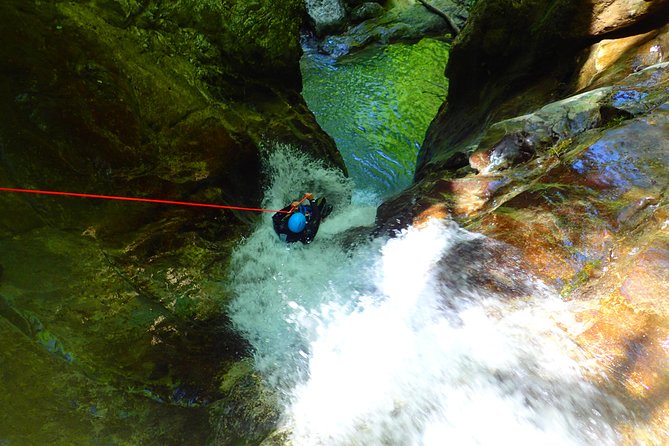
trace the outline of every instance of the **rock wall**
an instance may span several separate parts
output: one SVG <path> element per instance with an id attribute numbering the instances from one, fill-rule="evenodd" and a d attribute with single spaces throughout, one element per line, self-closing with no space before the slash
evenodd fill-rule
<path id="1" fill-rule="evenodd" d="M 479 2 L 451 53 L 446 72 L 450 82 L 448 99 L 428 130 L 419 158 L 414 186 L 380 207 L 377 221 L 381 231 L 390 231 L 432 216 L 454 219 L 467 228 L 507 243 L 507 254 L 497 253 L 493 269 L 502 271 L 510 262 L 544 281 L 569 304 L 576 324 L 564 328 L 604 372 L 591 378 L 600 386 L 619 396 L 636 418 L 631 422 L 620 421 L 621 444 L 664 443 L 669 410 L 666 338 L 669 334 L 669 307 L 667 299 L 669 159 L 669 3 L 665 1 L 561 2 Z"/>
<path id="2" fill-rule="evenodd" d="M 298 94 L 301 88 L 299 69 L 299 29 L 303 12 L 300 1 L 285 1 L 285 8 L 275 8 L 268 3 L 221 2 L 56 2 L 47 5 L 12 1 L 3 3 L 3 50 L 3 119 L 0 136 L 3 151 L 2 174 L 12 185 L 94 192 L 182 198 L 206 187 L 212 188 L 210 194 L 228 203 L 257 203 L 261 183 L 258 146 L 263 141 L 291 142 L 343 168 L 332 140 L 320 130 Z M 41 220 L 66 224 L 90 220 L 90 208 L 78 213 L 49 210 L 39 213 Z M 1 222 L 11 228 L 30 227 L 30 221 L 13 219 Z M 24 204 L 18 204 L 27 215 L 31 213 Z"/>
<path id="3" fill-rule="evenodd" d="M 76 2 L 7 0 L 0 3 L 0 186 L 257 206 L 263 189 L 262 150 L 271 150 L 273 141 L 292 144 L 334 166 L 345 169 L 333 141 L 319 127 L 301 98 L 299 30 L 305 15 L 302 0 L 220 1 L 101 0 Z M 231 244 L 255 222 L 255 214 L 2 193 L 0 219 L 0 332 L 4 390 L 0 405 L 18 410 L 0 420 L 0 443 L 41 444 L 88 444 L 103 440 L 121 444 L 204 444 L 208 436 L 208 405 L 225 395 L 218 386 L 229 366 L 248 354 L 245 342 L 230 329 L 222 308 L 227 292 L 221 285 Z"/>
<path id="4" fill-rule="evenodd" d="M 639 47 L 663 26 L 669 13 L 669 2 L 664 0 L 652 1 L 607 1 L 588 3 L 570 0 L 554 2 L 540 0 L 519 2 L 507 1 L 478 2 L 471 12 L 467 24 L 454 43 L 446 73 L 449 80 L 448 100 L 429 128 L 418 159 L 416 177 L 420 180 L 434 165 L 448 168 L 457 163 L 457 158 L 450 160 L 456 153 L 470 151 L 477 143 L 476 139 L 481 129 L 494 122 L 530 111 L 550 101 L 569 96 L 589 85 L 591 80 L 585 81 L 578 75 L 586 60 L 602 46 L 602 42 L 636 39 L 636 44 L 627 43 L 628 47 Z M 615 55 L 624 53 L 619 47 L 610 51 Z"/>
<path id="5" fill-rule="evenodd" d="M 383 6 L 374 2 L 363 2 L 353 1 L 349 2 L 347 21 L 343 21 L 339 26 L 339 32 L 323 33 L 316 29 L 322 40 L 319 44 L 321 50 L 336 57 L 359 50 L 369 45 L 378 44 L 386 44 L 396 42 L 416 42 L 425 37 L 443 38 L 450 41 L 457 32 L 443 16 L 434 12 L 436 10 L 448 16 L 456 27 L 460 28 L 466 21 L 473 4 L 473 0 L 433 0 L 427 3 L 435 10 L 429 9 L 419 2 L 389 2 Z"/>

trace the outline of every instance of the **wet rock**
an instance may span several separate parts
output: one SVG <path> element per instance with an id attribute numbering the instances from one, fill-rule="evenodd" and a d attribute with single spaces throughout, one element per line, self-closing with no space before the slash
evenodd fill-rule
<path id="1" fill-rule="evenodd" d="M 435 190 L 447 195 L 450 199 L 452 212 L 461 218 L 465 218 L 469 216 L 475 215 L 484 208 L 489 201 L 496 195 L 498 190 L 507 184 L 508 180 L 501 177 L 480 175 L 478 176 L 468 176 L 451 180 L 441 181 L 435 186 Z"/>
<path id="2" fill-rule="evenodd" d="M 456 170 L 466 166 L 470 165 L 470 161 L 468 156 L 462 152 L 456 152 L 449 158 L 445 162 L 443 166 L 445 169 L 452 170 Z"/>
<path id="3" fill-rule="evenodd" d="M 666 422 L 662 423 L 667 409 L 665 392 L 667 379 L 665 342 L 669 332 L 669 319 L 655 314 L 637 310 L 630 306 L 615 300 L 608 300 L 595 310 L 583 310 L 578 312 L 577 316 L 584 329 L 577 338 L 579 343 L 586 346 L 594 357 L 610 370 L 611 380 L 606 383 L 605 378 L 599 378 L 600 383 L 625 396 L 625 404 L 632 409 L 636 416 L 646 420 L 642 425 L 620 426 L 619 430 L 623 433 L 621 444 L 633 445 L 641 438 L 660 444 L 665 433 Z"/>
<path id="4" fill-rule="evenodd" d="M 669 179 L 667 43 L 669 36 L 669 2 L 568 2 L 549 10 L 535 2 L 499 2 L 479 2 L 453 46 L 447 71 L 451 88 L 446 102 L 428 130 L 419 158 L 413 194 L 392 202 L 399 215 L 417 220 L 422 211 L 442 205 L 451 217 L 469 229 L 511 245 L 524 272 L 537 276 L 569 303 L 577 323 L 563 326 L 597 366 L 590 380 L 619 396 L 632 414 L 645 422 L 620 421 L 621 444 L 663 443 L 667 428 L 667 337 L 669 333 L 667 229 L 669 225 L 666 195 Z M 479 174 L 463 173 L 446 162 L 456 153 L 466 153 Z M 480 287 L 504 290 L 505 281 L 489 276 Z M 455 273 L 446 263 L 444 278 Z"/>
<path id="5" fill-rule="evenodd" d="M 25 335 L 29 337 L 33 337 L 33 329 L 30 323 L 25 316 L 15 309 L 13 305 L 4 297 L 0 294 L 0 318 L 4 319 Z"/>
<path id="6" fill-rule="evenodd" d="M 578 137 L 563 150 L 569 154 L 562 164 L 545 164 L 550 168 L 531 181 L 533 185 L 528 188 L 521 185 L 528 177 L 515 173 L 517 180 L 507 176 L 508 183 L 501 189 L 476 194 L 478 208 L 473 215 L 501 205 L 490 215 L 485 216 L 476 226 L 480 231 L 518 246 L 531 258 L 535 268 L 545 272 L 545 279 L 557 284 L 561 281 L 576 281 L 571 284 L 580 284 L 591 275 L 578 276 L 578 272 L 594 263 L 606 261 L 609 249 L 616 243 L 615 233 L 635 229 L 652 214 L 658 205 L 661 192 L 669 180 L 666 173 L 668 141 L 661 129 L 667 123 L 665 112 L 658 110 L 647 117 L 641 117 L 626 121 L 617 127 L 583 135 L 581 142 Z M 452 199 L 470 203 L 464 190 L 458 190 Z M 517 193 L 502 193 L 513 188 L 515 180 Z"/>
<path id="7" fill-rule="evenodd" d="M 71 360 L 73 365 L 89 370 L 97 370 L 104 376 L 103 381 L 116 385 L 136 385 L 141 382 L 157 397 L 174 404 L 199 405 L 219 398 L 214 378 L 229 361 L 244 357 L 248 347 L 241 337 L 233 332 L 218 306 L 208 311 L 187 307 L 198 303 L 207 296 L 190 296 L 184 286 L 180 288 L 168 280 L 162 281 L 163 289 L 170 288 L 175 301 L 159 302 L 167 295 L 157 295 L 138 278 L 128 276 L 91 240 L 56 231 L 40 230 L 1 242 L 1 247 L 8 263 L 7 276 L 3 284 L 7 293 L 0 313 L 11 315 L 11 321 L 29 337 L 47 346 L 53 342 L 63 346 L 50 349 Z M 202 281 L 189 286 L 203 286 Z M 76 259 L 70 257 L 76 252 Z"/>
<path id="8" fill-rule="evenodd" d="M 436 168 L 453 153 L 477 144 L 476 136 L 486 122 L 497 122 L 510 117 L 524 114 L 545 104 L 581 91 L 612 84 L 649 63 L 665 61 L 666 19 L 669 15 L 669 2 L 635 2 L 635 6 L 622 2 L 611 10 L 628 12 L 618 15 L 607 10 L 608 2 L 583 3 L 567 2 L 559 8 L 545 8 L 535 2 L 515 3 L 496 1 L 478 5 L 472 11 L 468 24 L 453 46 L 446 74 L 450 83 L 448 104 L 432 123 L 418 157 L 416 176 L 419 180 L 432 165 Z M 622 41 L 618 48 L 609 45 L 605 56 L 602 50 L 608 41 Z M 592 43 L 605 37 L 609 40 Z"/>
<path id="9" fill-rule="evenodd" d="M 529 114 L 495 123 L 486 130 L 477 148 L 469 157 L 471 167 L 483 173 L 493 172 L 530 159 L 537 152 L 556 151 L 558 147 L 572 138 L 591 129 L 618 124 L 634 116 L 648 111 L 654 101 L 661 102 L 667 99 L 665 94 L 656 89 L 654 94 L 644 86 L 647 80 L 656 84 L 662 84 L 665 75 L 664 64 L 647 68 L 644 73 L 634 74 L 616 87 L 604 87 L 549 104 Z"/>
<path id="10" fill-rule="evenodd" d="M 0 175 L 7 186 L 251 206 L 259 202 L 263 186 L 262 151 L 273 150 L 268 140 L 291 144 L 331 165 L 344 166 L 332 140 L 319 127 L 301 97 L 299 32 L 305 11 L 302 0 L 209 2 L 190 0 L 167 2 L 57 2 L 48 4 L 10 0 L 0 3 L 1 68 Z M 0 338 L 12 345 L 2 345 L 0 362 L 16 364 L 2 377 L 12 390 L 3 394 L 2 407 L 21 407 L 2 426 L 12 425 L 8 441 L 31 444 L 111 442 L 121 444 L 205 444 L 208 436 L 207 406 L 222 397 L 217 380 L 233 363 L 249 354 L 247 345 L 230 327 L 222 309 L 228 293 L 220 287 L 228 255 L 235 241 L 255 223 L 255 217 L 238 213 L 77 199 L 3 194 L 0 227 L 3 262 Z M 73 420 L 66 440 L 61 440 L 63 420 Z M 30 392 L 24 391 L 27 383 L 44 383 Z M 156 427 L 156 432 L 141 426 L 141 419 Z"/>
<path id="11" fill-rule="evenodd" d="M 459 243 L 437 262 L 439 271 L 438 278 L 440 286 L 444 288 L 444 296 L 451 297 L 453 301 L 444 300 L 444 305 L 448 307 L 456 307 L 460 305 L 470 297 L 479 297 L 470 295 L 473 288 L 478 293 L 491 293 L 502 299 L 522 299 L 531 296 L 536 291 L 533 287 L 531 277 L 525 270 L 521 252 L 511 246 L 489 238 L 479 237 Z"/>
<path id="12" fill-rule="evenodd" d="M 41 375 L 39 382 L 48 383 L 48 393 L 37 385 L 18 396 L 11 390 L 2 394 L 19 406 L 42 403 L 53 408 L 48 412 L 25 409 L 20 417 L 12 417 L 10 434 L 26 435 L 24 423 L 39 418 L 45 423 L 28 438 L 37 439 L 56 435 L 61 424 L 50 421 L 81 417 L 92 405 L 98 409 L 73 425 L 73 435 L 92 435 L 91 421 L 108 438 L 143 438 L 146 426 L 141 426 L 142 420 L 164 417 L 172 420 L 164 433 L 153 433 L 158 437 L 207 436 L 205 406 L 221 397 L 217 377 L 232 362 L 246 355 L 248 347 L 220 313 L 196 320 L 179 317 L 164 307 L 145 289 L 133 283 L 111 264 L 94 239 L 43 228 L 1 241 L 0 248 L 7 263 L 0 306 L 0 338 L 13 346 L 3 345 L 2 352 L 13 356 L 12 367 L 4 367 L 4 384 L 12 374 L 12 388 L 25 389 L 26 369 Z M 173 416 L 183 417 L 194 423 L 189 428 L 174 420 Z M 117 416 L 126 420 L 123 431 L 116 431 Z M 8 326 L 12 334 L 11 338 L 4 332 Z"/>
<path id="13" fill-rule="evenodd" d="M 221 380 L 220 389 L 225 399 L 211 407 L 211 422 L 215 435 L 212 445 L 221 446 L 243 444 L 273 444 L 264 441 L 277 426 L 280 416 L 278 404 L 278 395 L 263 382 L 258 374 L 254 371 L 252 362 L 248 360 L 237 363 Z M 275 433 L 270 436 L 277 438 L 280 433 Z"/>
<path id="14" fill-rule="evenodd" d="M 354 23 L 358 23 L 373 18 L 378 17 L 383 14 L 384 10 L 383 6 L 378 3 L 372 2 L 365 2 L 352 9 L 349 16 L 350 20 Z"/>
<path id="15" fill-rule="evenodd" d="M 666 303 L 669 259 L 667 203 L 664 196 L 669 185 L 669 148 L 666 68 L 664 62 L 634 73 L 609 86 L 589 92 L 595 100 L 588 107 L 568 109 L 576 104 L 568 100 L 544 106 L 541 111 L 495 124 L 480 139 L 494 141 L 498 135 L 517 135 L 521 131 L 538 143 L 539 149 L 531 160 L 495 171 L 495 175 L 471 174 L 453 180 L 453 172 L 443 172 L 439 181 L 434 171 L 412 187 L 425 195 L 414 198 L 417 203 L 440 202 L 447 206 L 450 215 L 470 229 L 512 245 L 523 270 L 537 276 L 574 305 L 578 324 L 564 328 L 601 364 L 607 378 L 591 377 L 625 399 L 626 407 L 650 420 L 643 428 L 629 424 L 620 427 L 628 444 L 633 444 L 639 436 L 655 441 L 666 429 L 666 399 L 663 395 L 669 380 L 666 370 L 667 351 L 664 346 L 669 328 L 669 308 Z M 493 150 L 480 150 L 469 159 L 482 169 L 491 169 L 489 157 Z M 478 285 L 485 289 L 504 290 L 504 282 L 491 276 Z M 448 265 L 442 265 L 446 276 L 454 273 Z"/>
<path id="16" fill-rule="evenodd" d="M 616 218 L 618 228 L 633 229 L 639 225 L 647 216 L 647 211 L 651 211 L 655 206 L 659 204 L 659 198 L 652 196 L 645 196 L 637 200 L 633 201 L 619 212 Z"/>
<path id="17" fill-rule="evenodd" d="M 634 256 L 636 261 L 623 282 L 620 289 L 621 295 L 625 297 L 634 308 L 640 308 L 649 307 L 653 310 L 669 293 L 669 242 L 666 238 L 657 240 L 656 244 L 650 245 Z"/>
<path id="18" fill-rule="evenodd" d="M 664 170 L 669 161 L 668 151 L 669 142 L 663 128 L 669 121 L 669 116 L 664 112 L 658 111 L 647 116 L 628 121 L 623 125 L 605 132 L 599 140 L 592 145 L 571 163 L 571 168 L 581 176 L 586 185 L 602 190 L 602 196 L 611 197 L 620 197 L 633 190 L 641 189 L 648 193 L 658 193 L 668 181 L 669 177 Z"/>
<path id="19" fill-rule="evenodd" d="M 480 137 L 479 149 L 470 156 L 470 163 L 484 174 L 459 176 L 448 170 L 440 175 L 430 174 L 414 186 L 413 204 L 400 200 L 394 203 L 397 214 L 416 219 L 423 211 L 440 203 L 447 207 L 449 215 L 471 228 L 512 244 L 520 249 L 529 265 L 543 278 L 567 295 L 600 275 L 611 249 L 623 240 L 620 235 L 642 227 L 661 202 L 664 189 L 669 182 L 667 171 L 669 147 L 666 135 L 667 111 L 662 104 L 667 103 L 667 71 L 664 63 L 633 73 L 614 84 L 546 105 L 529 114 L 495 123 Z M 525 143 L 529 149 L 526 156 L 536 150 L 529 161 L 518 157 Z M 511 154 L 510 160 L 502 157 Z"/>
<path id="20" fill-rule="evenodd" d="M 419 205 L 418 201 L 420 192 L 417 188 L 410 188 L 386 201 L 377 209 L 376 224 L 378 234 L 390 235 L 394 235 L 411 224 L 418 212 Z"/>
<path id="21" fill-rule="evenodd" d="M 16 414 L 4 411 L 2 426 L 2 440 L 9 443 L 26 444 L 93 444 L 102 438 L 122 444 L 205 444 L 208 436 L 208 421 L 206 411 L 200 408 L 187 407 L 164 404 L 145 395 L 141 386 L 128 382 L 126 386 L 114 387 L 104 381 L 104 377 L 97 374 L 93 375 L 91 371 L 48 351 L 0 318 L 0 360 L 3 365 L 2 379 L 3 391 L 0 397 L 0 404 L 4 407 L 12 407 Z M 62 431 L 66 424 L 67 432 Z"/>
<path id="22" fill-rule="evenodd" d="M 524 132 L 507 134 L 489 150 L 478 150 L 469 157 L 469 163 L 471 167 L 483 173 L 488 173 L 506 168 L 525 161 L 531 158 L 537 150 L 536 145 L 528 133 Z"/>
<path id="23" fill-rule="evenodd" d="M 337 57 L 359 50 L 373 43 L 389 43 L 401 41 L 415 42 L 424 37 L 438 36 L 442 37 L 450 31 L 448 23 L 442 18 L 428 11 L 418 3 L 388 8 L 384 14 L 364 21 L 350 28 L 341 34 L 329 36 L 322 42 L 321 49 L 327 53 Z M 462 26 L 467 18 L 468 11 L 471 6 L 470 2 L 462 2 L 454 3 L 447 0 L 437 0 L 430 3 L 452 16 L 458 25 Z"/>
<path id="24" fill-rule="evenodd" d="M 343 165 L 331 138 L 319 128 L 300 95 L 299 32 L 303 10 L 302 2 L 287 0 L 267 23 L 260 19 L 271 2 L 235 2 L 232 8 L 186 0 L 162 6 L 127 3 L 123 8 L 111 1 L 92 4 L 57 3 L 42 7 L 30 2 L 4 2 L 0 9 L 9 24 L 0 31 L 12 44 L 0 48 L 3 70 L 10 74 L 1 78 L 4 118 L 0 124 L 0 144 L 3 149 L 0 173 L 9 186 L 252 206 L 259 201 L 262 188 L 261 150 L 273 150 L 268 140 L 294 144 L 326 162 Z M 0 215 L 2 233 L 17 234 L 48 225 L 89 235 L 112 253 L 119 246 L 130 247 L 114 258 L 129 279 L 180 315 L 209 317 L 215 307 L 199 288 L 205 274 L 191 274 L 193 268 L 203 267 L 192 258 L 223 258 L 229 242 L 254 223 L 253 217 L 239 213 L 198 211 L 162 207 L 2 194 L 0 200 L 9 211 Z M 179 305 L 163 285 L 171 266 L 181 279 L 198 282 L 182 292 Z M 147 262 L 152 262 L 147 275 L 142 275 Z M 179 267 L 191 263 L 191 269 Z"/>
<path id="25" fill-rule="evenodd" d="M 617 87 L 614 91 L 611 105 L 616 108 L 623 110 L 634 115 L 645 114 L 666 103 L 668 99 L 666 91 L 659 89 L 653 87 L 655 86 L 665 84 L 669 81 L 669 73 L 667 69 L 669 66 L 669 62 L 665 62 L 647 68 L 628 76 L 618 83 Z"/>
<path id="26" fill-rule="evenodd" d="M 2 48 L 3 70 L 12 74 L 3 77 L 4 119 L 0 127 L 0 138 L 5 156 L 0 166 L 3 176 L 19 185 L 115 195 L 153 195 L 180 199 L 206 187 L 218 187 L 226 191 L 216 199 L 221 201 L 256 202 L 261 194 L 260 145 L 269 138 L 301 146 L 320 158 L 327 150 L 337 158 L 333 141 L 321 131 L 299 95 L 299 30 L 302 10 L 291 3 L 271 24 L 249 20 L 246 2 L 239 2 L 233 10 L 207 7 L 195 14 L 185 14 L 193 2 L 177 2 L 159 13 L 154 6 L 131 15 L 131 25 L 111 19 L 114 10 L 99 11 L 95 5 L 60 3 L 43 8 L 24 2 L 20 8 L 7 1 L 1 7 L 9 25 L 1 30 L 7 36 L 25 36 Z M 90 227 L 99 211 L 120 220 L 124 215 L 102 205 L 94 209 L 84 204 L 70 206 L 67 213 L 57 206 L 63 201 L 31 199 L 20 225 L 2 222 L 12 228 L 49 222 L 56 225 Z M 250 59 L 256 65 L 247 77 L 244 72 Z M 128 217 L 127 224 L 136 227 L 137 222 Z M 263 35 L 278 46 L 267 45 Z M 125 27 L 132 25 L 134 32 L 127 32 Z"/>
<path id="27" fill-rule="evenodd" d="M 532 113 L 493 124 L 485 133 L 475 152 L 469 158 L 470 166 L 486 174 L 528 160 L 538 151 L 544 151 L 567 139 L 572 138 L 588 130 L 605 124 L 615 119 L 631 117 L 631 113 L 613 107 L 612 88 L 602 88 L 578 95 L 547 105 Z"/>
<path id="28" fill-rule="evenodd" d="M 395 236 L 410 225 L 421 225 L 431 218 L 445 219 L 449 217 L 453 207 L 450 202 L 446 204 L 441 200 L 429 195 L 427 190 L 419 187 L 411 187 L 387 200 L 378 207 L 373 233 L 377 236 Z M 443 181 L 439 183 L 442 188 L 437 192 L 432 189 L 433 194 L 439 193 L 439 198 L 444 198 L 440 193 L 451 185 L 447 182 Z"/>
<path id="29" fill-rule="evenodd" d="M 346 11 L 341 0 L 306 0 L 306 5 L 307 11 L 313 22 L 315 30 L 318 35 L 339 31 L 344 25 L 346 21 Z"/>

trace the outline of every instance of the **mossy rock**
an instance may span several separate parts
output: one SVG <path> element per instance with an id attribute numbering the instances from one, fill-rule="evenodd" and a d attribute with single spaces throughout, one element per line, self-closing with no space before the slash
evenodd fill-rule
<path id="1" fill-rule="evenodd" d="M 333 166 L 345 168 L 332 140 L 320 129 L 301 97 L 299 29 L 304 9 L 298 0 L 242 2 L 148 1 L 45 2 L 10 0 L 0 3 L 2 46 L 0 50 L 0 110 L 1 186 L 249 206 L 259 205 L 265 180 L 261 163 L 261 145 L 270 150 L 274 141 L 291 144 Z M 208 433 L 206 406 L 223 397 L 215 379 L 248 353 L 248 345 L 231 329 L 223 311 L 227 293 L 220 285 L 234 241 L 253 227 L 258 216 L 225 211 L 70 198 L 2 194 L 0 228 L 4 270 L 0 292 L 0 321 L 3 337 L 21 348 L 7 350 L 15 363 L 44 377 L 44 387 L 13 372 L 12 385 L 5 407 L 46 407 L 42 413 L 16 411 L 7 422 L 29 432 L 28 426 L 41 426 L 33 435 L 0 428 L 11 434 L 10 441 L 28 444 L 83 444 L 110 441 L 120 444 L 205 444 Z M 61 421 L 75 419 L 69 439 L 65 440 Z M 21 392 L 24 385 L 33 386 L 31 393 Z M 138 429 L 146 421 L 146 433 Z"/>
<path id="2" fill-rule="evenodd" d="M 259 444 L 271 434 L 276 427 L 279 420 L 280 410 L 278 394 L 267 386 L 260 375 L 255 372 L 252 359 L 245 359 L 234 364 L 221 379 L 220 390 L 225 397 L 210 408 L 211 422 L 216 433 L 213 444 L 217 446 L 255 445 Z"/>

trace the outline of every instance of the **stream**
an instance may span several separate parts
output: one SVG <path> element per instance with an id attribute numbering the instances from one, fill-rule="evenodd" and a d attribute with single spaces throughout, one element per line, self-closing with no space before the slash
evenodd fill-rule
<path id="1" fill-rule="evenodd" d="M 483 255 L 493 242 L 446 222 L 432 221 L 422 228 L 408 228 L 393 238 L 354 236 L 358 227 L 372 226 L 379 201 L 411 183 L 417 147 L 443 96 L 443 66 L 429 61 L 444 60 L 445 44 L 425 40 L 415 46 L 397 45 L 370 49 L 337 61 L 310 49 L 303 58 L 304 96 L 320 123 L 337 142 L 351 175 L 348 179 L 286 146 L 276 149 L 267 161 L 271 180 L 262 206 L 276 209 L 306 190 L 328 198 L 335 210 L 323 223 L 315 240 L 310 245 L 285 245 L 277 240 L 268 215 L 254 233 L 238 246 L 232 259 L 230 285 L 235 296 L 229 308 L 233 325 L 251 343 L 256 369 L 282 398 L 282 426 L 295 446 L 330 445 L 537 445 L 616 445 L 618 436 L 615 425 L 628 417 L 624 405 L 586 378 L 597 373 L 561 327 L 575 324 L 565 303 L 520 268 L 491 267 Z M 520 293 L 510 297 L 481 285 L 483 275 L 499 277 Z M 298 175 L 290 166 L 308 166 Z"/>
<path id="2" fill-rule="evenodd" d="M 284 201 L 295 184 L 331 198 L 336 210 L 322 225 L 317 238 L 309 245 L 283 245 L 271 230 L 270 216 L 235 252 L 230 271 L 235 271 L 230 284 L 236 296 L 229 309 L 234 325 L 252 344 L 256 369 L 282 397 L 284 426 L 295 445 L 443 445 L 446 438 L 450 444 L 467 445 L 515 444 L 520 445 L 616 445 L 616 423 L 627 417 L 622 404 L 585 378 L 597 371 L 589 369 L 587 359 L 560 327 L 573 325 L 566 304 L 539 282 L 519 271 L 500 268 L 494 272 L 518 283 L 523 294 L 510 298 L 477 285 L 474 275 L 488 266 L 475 249 L 486 249 L 488 239 L 445 222 L 433 221 L 424 227 L 405 230 L 395 238 L 362 239 L 352 246 L 341 241 L 347 230 L 373 221 L 375 208 L 363 200 L 346 203 L 352 181 L 285 147 L 269 158 L 274 179 L 265 196 L 267 207 Z M 291 164 L 307 164 L 314 176 L 296 178 Z"/>

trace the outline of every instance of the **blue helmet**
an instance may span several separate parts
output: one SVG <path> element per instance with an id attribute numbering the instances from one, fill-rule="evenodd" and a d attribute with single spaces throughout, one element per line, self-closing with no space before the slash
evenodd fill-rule
<path id="1" fill-rule="evenodd" d="M 296 233 L 303 231 L 306 225 L 306 217 L 301 212 L 297 212 L 292 214 L 288 221 L 288 227 L 291 232 Z"/>

